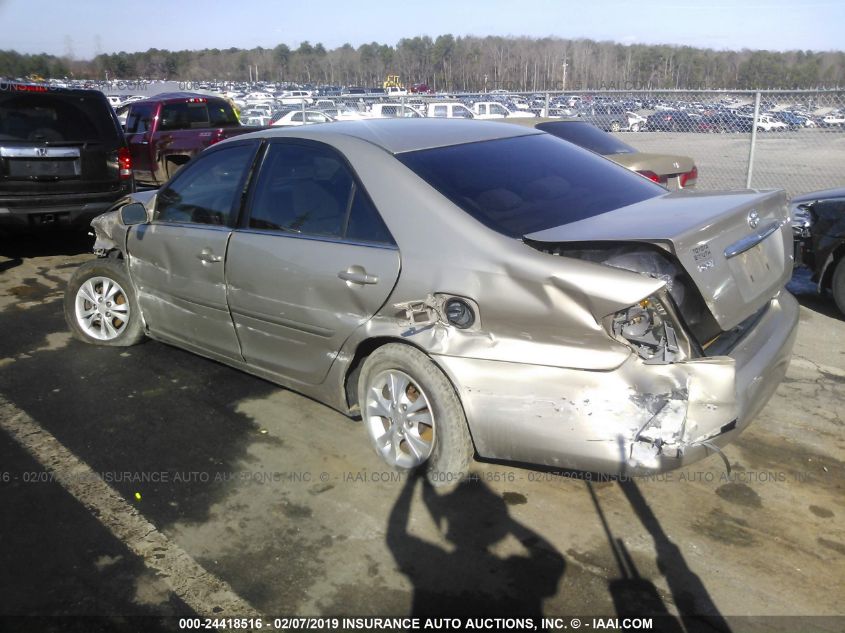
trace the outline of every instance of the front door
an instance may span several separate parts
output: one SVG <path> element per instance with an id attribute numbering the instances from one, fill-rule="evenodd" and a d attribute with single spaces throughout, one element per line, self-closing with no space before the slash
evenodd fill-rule
<path id="1" fill-rule="evenodd" d="M 374 315 L 389 297 L 399 275 L 400 261 L 398 250 L 372 202 L 341 156 L 323 144 L 286 141 L 270 142 L 252 194 L 246 223 L 230 237 L 226 268 L 230 309 L 246 362 L 292 381 L 313 384 L 323 381 L 343 343 L 355 329 Z"/>
<path id="2" fill-rule="evenodd" d="M 240 350 L 227 304 L 224 268 L 228 244 L 240 205 L 245 184 L 259 141 L 244 141 L 218 148 L 196 159 L 157 195 L 155 218 L 152 223 L 132 228 L 128 238 L 129 267 L 145 322 L 151 333 L 211 355 L 240 359 Z"/>

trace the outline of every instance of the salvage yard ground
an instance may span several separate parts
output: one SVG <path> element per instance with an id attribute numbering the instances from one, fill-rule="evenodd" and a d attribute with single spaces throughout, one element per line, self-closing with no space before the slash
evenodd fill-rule
<path id="1" fill-rule="evenodd" d="M 476 464 L 477 478 L 448 495 L 383 469 L 369 447 L 362 425 L 295 393 L 155 341 L 127 349 L 98 348 L 70 340 L 62 315 L 61 291 L 76 266 L 89 258 L 89 240 L 54 237 L 0 242 L 0 514 L 2 615 L 210 615 L 253 608 L 256 615 L 404 615 L 413 608 L 434 611 L 468 591 L 483 616 L 505 608 L 515 588 L 547 616 L 667 613 L 680 618 L 706 613 L 716 625 L 720 616 L 841 616 L 837 619 L 802 621 L 798 629 L 841 630 L 845 613 L 841 589 L 845 573 L 845 324 L 831 303 L 814 295 L 801 270 L 792 282 L 802 304 L 800 330 L 787 378 L 757 420 L 725 453 L 733 468 L 729 477 L 718 455 L 661 477 L 623 481 L 586 482 L 582 473 L 544 473 L 495 464 Z M 55 483 L 50 473 L 82 473 L 86 464 L 114 491 Z M 796 620 L 727 620 L 734 630 L 796 630 Z M 150 528 L 135 539 L 125 521 L 130 514 Z M 645 151 L 649 134 L 624 136 Z M 209 573 L 197 581 L 195 563 Z"/>

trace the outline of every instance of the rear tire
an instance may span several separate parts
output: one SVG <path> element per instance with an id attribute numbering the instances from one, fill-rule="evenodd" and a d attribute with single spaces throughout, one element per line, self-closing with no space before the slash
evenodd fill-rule
<path id="1" fill-rule="evenodd" d="M 845 257 L 842 257 L 838 262 L 832 278 L 831 289 L 835 303 L 842 314 L 845 315 Z"/>
<path id="2" fill-rule="evenodd" d="M 458 482 L 467 475 L 474 451 L 465 416 L 460 400 L 451 383 L 426 354 L 411 345 L 391 343 L 378 348 L 364 361 L 358 383 L 358 397 L 362 418 L 374 450 L 389 466 L 401 470 L 423 468 L 430 483 L 435 486 L 444 486 Z"/>
<path id="3" fill-rule="evenodd" d="M 610 131 L 613 132 L 618 132 L 621 130 L 621 126 L 619 122 L 617 121 L 612 121 L 610 125 Z"/>
<path id="4" fill-rule="evenodd" d="M 133 287 L 126 270 L 124 259 L 100 258 L 87 262 L 79 267 L 72 277 L 65 292 L 64 303 L 65 318 L 73 336 L 84 342 L 98 345 L 119 347 L 130 346 L 141 342 L 145 337 L 141 315 Z"/>

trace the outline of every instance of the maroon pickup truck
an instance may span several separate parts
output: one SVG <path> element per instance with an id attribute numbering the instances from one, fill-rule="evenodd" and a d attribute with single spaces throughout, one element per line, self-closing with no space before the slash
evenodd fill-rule
<path id="1" fill-rule="evenodd" d="M 170 178 L 178 169 L 206 147 L 230 137 L 253 131 L 261 128 L 242 126 L 232 107 L 225 99 L 201 94 L 181 92 L 177 93 L 165 93 L 131 104 L 127 112 L 125 128 L 126 141 L 130 150 L 135 181 L 140 184 L 158 187 Z"/>

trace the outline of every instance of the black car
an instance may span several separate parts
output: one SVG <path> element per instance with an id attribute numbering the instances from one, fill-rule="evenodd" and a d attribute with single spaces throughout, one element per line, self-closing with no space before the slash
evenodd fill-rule
<path id="1" fill-rule="evenodd" d="M 701 117 L 697 125 L 697 130 L 701 132 L 732 133 L 751 133 L 753 126 L 753 118 L 741 116 L 727 112 L 719 112 L 714 114 Z"/>
<path id="2" fill-rule="evenodd" d="M 121 127 L 103 92 L 92 90 L 57 89 L 39 85 L 0 83 L 0 231 L 18 229 L 28 230 L 52 227 L 87 226 L 91 219 L 107 210 L 113 202 L 134 190 L 130 156 Z"/>
<path id="3" fill-rule="evenodd" d="M 818 284 L 819 291 L 823 292 L 830 291 L 840 311 L 845 315 L 845 187 L 809 193 L 793 198 L 791 202 L 791 212 L 793 231 L 796 244 L 796 262 L 810 268 L 813 273 L 812 279 Z"/>
<path id="4" fill-rule="evenodd" d="M 627 113 L 623 106 L 612 104 L 599 103 L 581 109 L 577 114 L 578 118 L 594 125 L 601 130 L 616 132 L 629 128 Z"/>
<path id="5" fill-rule="evenodd" d="M 692 132 L 697 130 L 698 123 L 698 119 L 682 111 L 676 110 L 663 110 L 650 115 L 647 118 L 646 126 L 649 131 L 671 131 Z"/>

